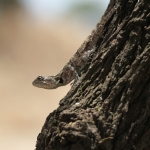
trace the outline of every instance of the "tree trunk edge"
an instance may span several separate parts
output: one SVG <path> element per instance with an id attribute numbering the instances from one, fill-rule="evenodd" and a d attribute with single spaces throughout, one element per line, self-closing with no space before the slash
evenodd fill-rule
<path id="1" fill-rule="evenodd" d="M 82 77 L 82 83 L 76 87 L 73 87 L 66 96 L 60 102 L 60 106 L 47 117 L 42 129 L 37 138 L 36 150 L 116 150 L 139 150 L 150 149 L 150 80 L 150 25 L 149 27 L 150 19 L 150 2 L 147 0 L 142 0 L 138 2 L 136 0 L 125 2 L 120 0 L 118 3 L 123 4 L 119 6 L 122 10 L 118 10 L 111 20 L 104 29 L 103 36 L 100 40 L 101 44 L 96 55 L 92 60 L 92 65 Z M 115 1 L 111 0 L 110 4 L 114 5 Z M 122 9 L 126 8 L 130 6 L 131 10 Z M 119 19 L 123 16 L 124 20 Z M 129 15 L 128 17 L 124 16 L 127 14 Z"/>

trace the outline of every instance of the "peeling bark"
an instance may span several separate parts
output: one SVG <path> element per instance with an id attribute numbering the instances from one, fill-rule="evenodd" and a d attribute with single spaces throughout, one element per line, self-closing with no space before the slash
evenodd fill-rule
<path id="1" fill-rule="evenodd" d="M 79 84 L 73 86 L 66 96 L 60 101 L 60 105 L 54 112 L 50 113 L 45 122 L 42 129 L 37 138 L 36 150 L 135 150 L 146 150 L 150 149 L 150 0 L 139 0 L 141 1 L 133 0 L 111 0 L 109 5 L 104 15 L 117 3 L 119 6 L 116 12 L 107 23 L 104 29 L 102 36 L 99 37 L 95 46 L 98 47 L 94 55 L 84 68 Z M 98 31 L 92 32 L 98 37 Z"/>

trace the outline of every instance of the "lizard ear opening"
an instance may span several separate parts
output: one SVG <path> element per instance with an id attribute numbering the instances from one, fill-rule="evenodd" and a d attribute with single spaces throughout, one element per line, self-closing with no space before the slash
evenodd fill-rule
<path id="1" fill-rule="evenodd" d="M 63 83 L 63 81 L 61 77 L 59 80 L 59 83 Z"/>
<path id="2" fill-rule="evenodd" d="M 59 77 L 56 76 L 55 79 L 57 82 L 62 84 L 63 83 L 63 79 Z"/>

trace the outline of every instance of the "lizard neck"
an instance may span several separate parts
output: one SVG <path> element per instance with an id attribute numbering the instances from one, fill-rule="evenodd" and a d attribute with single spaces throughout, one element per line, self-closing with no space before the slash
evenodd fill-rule
<path id="1" fill-rule="evenodd" d="M 60 82 L 62 85 L 62 86 L 66 85 L 76 78 L 78 75 L 76 71 L 73 66 L 69 63 L 60 71 L 60 73 L 56 75 L 60 77 Z"/>

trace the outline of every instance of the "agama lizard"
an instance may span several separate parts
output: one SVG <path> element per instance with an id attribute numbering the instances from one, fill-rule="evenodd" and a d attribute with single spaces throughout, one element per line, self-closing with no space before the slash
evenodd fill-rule
<path id="1" fill-rule="evenodd" d="M 116 10 L 117 8 L 118 7 L 113 7 L 112 9 L 106 16 L 102 17 L 101 21 L 97 24 L 96 29 L 95 28 L 92 32 L 78 50 L 70 60 L 57 75 L 53 76 L 39 76 L 32 82 L 33 86 L 35 86 L 39 88 L 51 89 L 55 89 L 61 86 L 64 86 L 71 82 L 73 79 L 74 81 L 73 85 L 74 84 L 76 84 L 80 76 L 82 68 L 83 68 L 91 55 L 93 55 L 94 51 L 96 50 L 95 46 L 98 40 L 97 37 L 101 37 L 104 27 L 107 22 L 112 16 Z M 94 32 L 98 32 L 98 35 L 95 35 L 94 37 Z"/>

